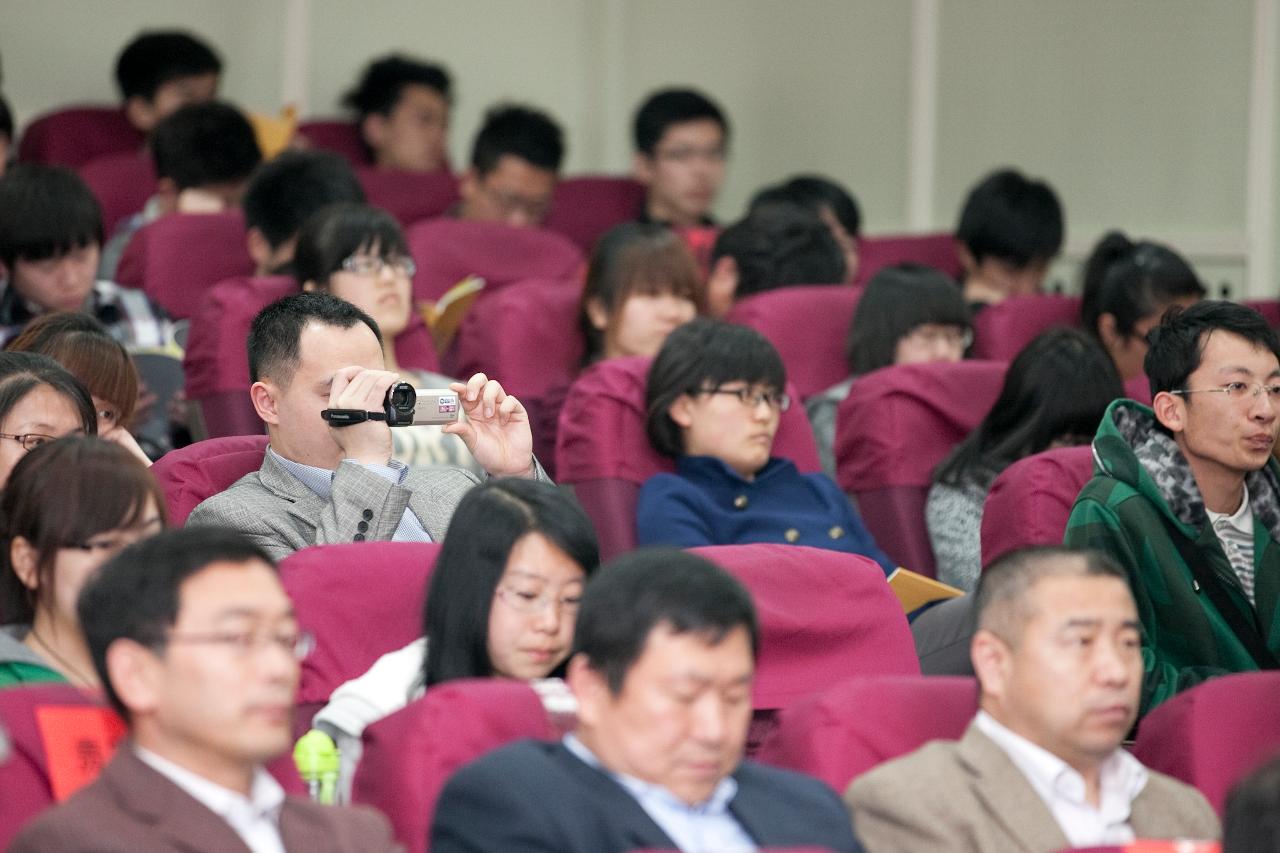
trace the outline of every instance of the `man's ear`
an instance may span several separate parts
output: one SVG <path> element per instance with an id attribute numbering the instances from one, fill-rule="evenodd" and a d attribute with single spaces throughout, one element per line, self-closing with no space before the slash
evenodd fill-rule
<path id="1" fill-rule="evenodd" d="M 693 419 L 692 406 L 693 400 L 689 394 L 682 394 L 668 406 L 668 414 L 677 425 L 683 429 L 687 429 L 691 427 Z"/>
<path id="2" fill-rule="evenodd" d="M 366 115 L 360 124 L 360 132 L 364 141 L 374 152 L 375 159 L 377 159 L 377 153 L 385 143 L 387 132 L 387 118 L 379 113 L 374 112 Z"/>
<path id="3" fill-rule="evenodd" d="M 964 242 L 957 240 L 955 245 L 958 258 L 963 271 L 967 274 L 973 274 L 979 265 L 972 253 Z"/>
<path id="4" fill-rule="evenodd" d="M 10 560 L 15 574 L 24 587 L 30 590 L 35 590 L 39 587 L 38 564 L 36 549 L 29 540 L 21 536 L 15 536 L 10 544 Z"/>
<path id="5" fill-rule="evenodd" d="M 602 673 L 592 668 L 586 655 L 578 652 L 570 661 L 566 673 L 566 682 L 579 702 L 578 723 L 590 726 L 597 724 L 608 700 L 612 697 L 607 681 Z"/>
<path id="6" fill-rule="evenodd" d="M 1120 336 L 1117 330 L 1117 321 L 1115 315 L 1109 312 L 1104 312 L 1098 317 L 1097 324 L 1097 329 L 1098 335 L 1105 345 L 1110 346 L 1114 346 L 1119 343 Z"/>
<path id="7" fill-rule="evenodd" d="M 1167 429 L 1176 434 L 1185 430 L 1186 422 L 1186 400 L 1180 396 L 1163 391 L 1156 394 L 1152 402 L 1152 408 L 1159 423 Z"/>
<path id="8" fill-rule="evenodd" d="M 984 696 L 988 695 L 998 699 L 1005 694 L 1009 675 L 1010 649 L 1004 641 L 989 630 L 978 629 L 972 637 L 970 650 L 971 662 Z"/>
<path id="9" fill-rule="evenodd" d="M 609 315 L 602 301 L 597 297 L 592 297 L 586 301 L 585 309 L 587 316 L 593 327 L 602 332 L 606 329 L 608 325 Z"/>
<path id="10" fill-rule="evenodd" d="M 178 212 L 180 191 L 176 183 L 172 178 L 162 177 L 157 180 L 155 196 L 159 198 L 159 203 L 162 213 L 167 214 Z"/>
<path id="11" fill-rule="evenodd" d="M 655 170 L 652 158 L 641 152 L 637 152 L 633 155 L 632 168 L 632 175 L 635 180 L 647 186 L 651 185 L 655 178 Z"/>
<path id="12" fill-rule="evenodd" d="M 257 275 L 266 275 L 270 273 L 273 250 L 268 240 L 259 228 L 253 226 L 246 231 L 246 248 L 255 265 Z"/>
<path id="13" fill-rule="evenodd" d="M 250 389 L 251 398 L 256 412 L 261 420 L 268 424 L 279 424 L 281 420 L 278 408 L 278 402 L 277 397 L 280 391 L 270 380 L 254 382 Z"/>
<path id="14" fill-rule="evenodd" d="M 132 716 L 145 715 L 158 705 L 163 679 L 161 660 L 156 652 L 132 640 L 121 638 L 111 643 L 106 652 L 106 674 L 113 690 Z"/>
<path id="15" fill-rule="evenodd" d="M 133 126 L 144 133 L 149 133 L 157 123 L 157 119 L 154 107 L 148 100 L 138 95 L 130 96 L 124 103 L 124 110 L 126 117 Z"/>
<path id="16" fill-rule="evenodd" d="M 458 185 L 459 195 L 465 205 L 476 196 L 480 187 L 480 178 L 474 167 L 465 170 L 460 176 Z"/>

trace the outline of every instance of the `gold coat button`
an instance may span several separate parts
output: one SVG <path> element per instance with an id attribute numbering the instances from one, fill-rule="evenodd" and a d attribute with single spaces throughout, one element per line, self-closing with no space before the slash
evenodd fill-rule
<path id="1" fill-rule="evenodd" d="M 842 527 L 838 525 L 831 527 L 828 533 L 830 539 L 834 540 L 838 539 L 844 535 L 844 531 Z"/>
<path id="2" fill-rule="evenodd" d="M 788 543 L 795 543 L 800 537 L 800 532 L 794 528 L 790 528 L 784 533 L 784 537 Z"/>
<path id="3" fill-rule="evenodd" d="M 747 507 L 749 502 L 745 493 L 734 498 L 733 505 L 739 509 L 743 509 Z"/>

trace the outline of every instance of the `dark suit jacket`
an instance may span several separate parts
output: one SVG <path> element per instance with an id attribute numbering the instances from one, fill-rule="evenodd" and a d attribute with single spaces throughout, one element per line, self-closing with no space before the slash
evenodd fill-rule
<path id="1" fill-rule="evenodd" d="M 458 771 L 447 783 L 438 802 L 431 834 L 432 853 L 545 851 L 559 853 L 607 853 L 646 849 L 675 849 L 675 845 L 624 788 L 603 772 L 587 765 L 560 743 L 522 741 L 492 752 Z M 734 774 L 739 789 L 728 807 L 750 836 L 761 846 L 822 845 L 840 853 L 861 850 L 853 834 L 849 817 L 835 793 L 817 779 L 744 761 Z"/>
<path id="2" fill-rule="evenodd" d="M 11 845 L 8 853 L 88 853 L 248 853 L 248 848 L 226 822 L 136 756 L 132 749 L 123 744 L 97 780 L 26 825 Z M 372 809 L 322 806 L 301 798 L 287 798 L 280 812 L 280 831 L 285 849 L 291 853 L 389 853 L 404 849 L 392 839 L 387 819 Z"/>

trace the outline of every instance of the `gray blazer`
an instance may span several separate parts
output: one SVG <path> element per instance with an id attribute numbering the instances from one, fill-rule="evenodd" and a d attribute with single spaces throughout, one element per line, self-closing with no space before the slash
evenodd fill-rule
<path id="1" fill-rule="evenodd" d="M 884 764 L 854 781 L 844 796 L 856 819 L 855 831 L 869 853 L 896 851 L 973 851 L 977 853 L 1048 853 L 1072 847 L 1049 809 L 1003 750 L 971 723 L 960 742 L 934 741 L 906 756 Z M 1149 769 L 1148 782 L 1132 803 L 1130 823 L 1138 838 L 1174 838 L 1217 839 L 1221 830 L 1216 816 L 1205 798 L 1196 789 Z"/>
<path id="2" fill-rule="evenodd" d="M 411 468 L 402 486 L 393 483 L 354 462 L 342 462 L 333 480 L 331 500 L 321 499 L 268 454 L 259 470 L 241 478 L 224 491 L 203 501 L 191 513 L 186 524 L 230 527 L 246 534 L 278 560 L 306 546 L 361 541 L 390 541 L 407 506 L 434 540 L 442 542 L 454 510 L 463 495 L 480 481 L 473 473 L 462 469 L 437 467 Z M 536 469 L 540 479 L 547 479 L 540 466 Z"/>

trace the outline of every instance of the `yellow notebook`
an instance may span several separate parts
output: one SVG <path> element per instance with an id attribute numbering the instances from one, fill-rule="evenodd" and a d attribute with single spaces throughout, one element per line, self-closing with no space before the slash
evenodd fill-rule
<path id="1" fill-rule="evenodd" d="M 419 310 L 432 335 L 438 354 L 443 355 L 453 341 L 462 320 L 476 298 L 486 285 L 485 279 L 471 274 L 453 286 L 436 301 L 426 301 L 419 303 Z"/>
<path id="2" fill-rule="evenodd" d="M 934 601 L 952 598 L 963 595 L 964 591 L 936 580 L 898 566 L 888 577 L 888 582 L 901 604 L 905 612 L 909 613 L 924 605 Z"/>

